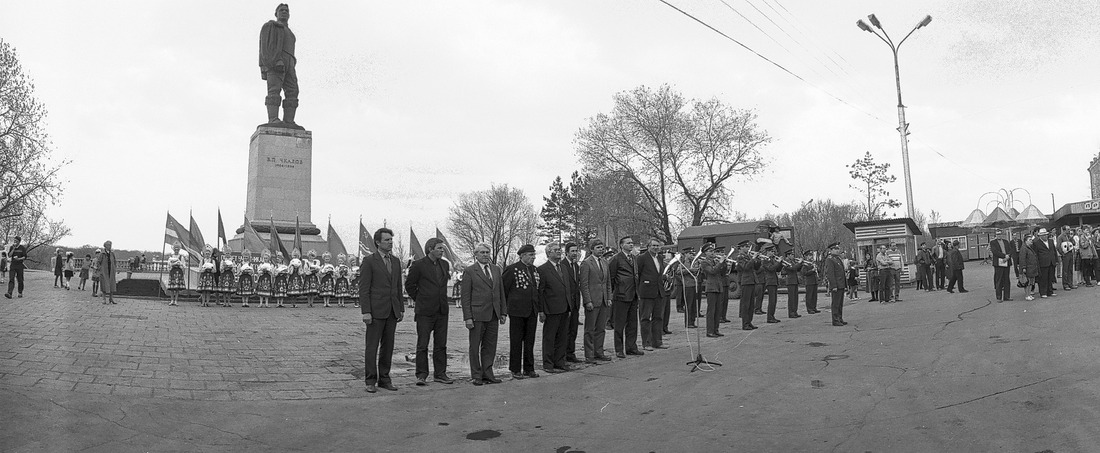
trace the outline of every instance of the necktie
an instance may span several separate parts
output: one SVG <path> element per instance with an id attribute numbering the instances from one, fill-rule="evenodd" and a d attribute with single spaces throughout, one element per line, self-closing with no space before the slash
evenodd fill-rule
<path id="1" fill-rule="evenodd" d="M 490 282 L 494 281 L 493 280 L 490 270 L 488 266 L 489 265 L 483 265 L 483 271 Z"/>
<path id="2" fill-rule="evenodd" d="M 387 271 L 392 272 L 392 268 L 389 255 L 383 255 L 384 262 L 387 268 Z"/>

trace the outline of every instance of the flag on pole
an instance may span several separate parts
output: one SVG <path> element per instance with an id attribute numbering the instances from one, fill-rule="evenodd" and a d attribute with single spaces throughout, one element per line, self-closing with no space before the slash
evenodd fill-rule
<path id="1" fill-rule="evenodd" d="M 200 251 L 204 249 L 206 245 L 205 241 L 193 216 L 193 214 L 189 213 L 190 219 L 189 236 L 191 247 L 192 248 Z"/>
<path id="2" fill-rule="evenodd" d="M 273 218 L 269 217 L 270 225 L 270 245 L 272 254 L 274 257 L 277 253 L 281 253 L 284 259 L 287 263 L 290 259 L 290 255 L 282 242 L 274 224 Z"/>
<path id="3" fill-rule="evenodd" d="M 218 212 L 218 235 L 219 247 L 227 247 L 228 243 L 227 238 L 219 207 Z"/>
<path id="4" fill-rule="evenodd" d="M 263 249 L 267 248 L 259 234 L 254 228 L 248 218 L 245 216 L 244 223 L 244 228 L 242 245 L 244 250 L 247 250 L 253 253 L 260 253 Z"/>
<path id="5" fill-rule="evenodd" d="M 372 235 L 363 224 L 360 218 L 359 231 L 359 254 L 364 257 L 377 252 L 374 244 Z"/>
<path id="6" fill-rule="evenodd" d="M 418 260 L 424 258 L 425 254 L 423 248 L 411 227 L 410 228 L 410 251 L 413 260 Z"/>
<path id="7" fill-rule="evenodd" d="M 346 256 L 347 255 L 347 251 L 342 240 L 337 233 L 329 221 L 327 233 L 327 245 L 328 251 L 334 258 L 342 254 Z"/>
<path id="8" fill-rule="evenodd" d="M 298 216 L 296 214 L 295 228 L 295 232 L 293 244 L 293 248 L 303 255 L 304 253 L 300 231 L 300 225 Z"/>
<path id="9" fill-rule="evenodd" d="M 449 242 L 440 230 L 436 227 L 436 238 L 441 240 L 445 246 L 444 257 L 450 262 L 457 265 L 458 261 L 456 256 L 452 250 Z"/>
<path id="10" fill-rule="evenodd" d="M 190 233 L 168 212 L 166 223 L 164 240 L 166 244 L 173 245 L 178 242 L 182 249 L 197 257 L 196 251 L 191 247 L 190 240 Z"/>

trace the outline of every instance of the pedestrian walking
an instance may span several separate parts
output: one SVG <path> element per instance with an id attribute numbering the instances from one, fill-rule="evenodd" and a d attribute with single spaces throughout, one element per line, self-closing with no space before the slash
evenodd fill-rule
<path id="1" fill-rule="evenodd" d="M 64 257 L 61 249 L 58 247 L 55 251 L 55 255 L 52 260 L 54 274 L 55 278 L 54 283 L 55 288 L 63 287 L 64 283 L 63 278 L 63 265 Z"/>
<path id="2" fill-rule="evenodd" d="M 11 247 L 8 254 L 10 260 L 9 267 L 9 274 L 8 289 L 4 296 L 9 299 L 12 299 L 13 290 L 18 289 L 18 297 L 22 298 L 24 290 L 24 274 L 26 254 L 26 248 L 22 245 L 20 236 L 15 236 Z"/>

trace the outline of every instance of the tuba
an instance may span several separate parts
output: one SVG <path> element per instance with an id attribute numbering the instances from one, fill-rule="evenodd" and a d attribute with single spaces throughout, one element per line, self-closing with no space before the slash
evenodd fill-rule
<path id="1" fill-rule="evenodd" d="M 674 264 L 681 263 L 682 253 L 676 253 L 671 261 L 670 260 L 662 271 L 662 284 L 666 292 L 670 292 L 673 288 L 674 283 L 676 276 L 676 269 Z"/>

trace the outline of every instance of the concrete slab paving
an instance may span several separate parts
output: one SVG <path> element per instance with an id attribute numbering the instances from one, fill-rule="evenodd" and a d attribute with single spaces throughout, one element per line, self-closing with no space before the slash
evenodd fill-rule
<path id="1" fill-rule="evenodd" d="M 832 327 L 828 310 L 745 332 L 723 323 L 724 337 L 698 340 L 703 356 L 724 365 L 691 373 L 685 363 L 698 353 L 694 332 L 685 332 L 682 315 L 674 314 L 670 348 L 562 374 L 475 388 L 463 379 L 452 385 L 413 386 L 413 322 L 400 323 L 394 373 L 398 391 L 367 394 L 363 391 L 363 327 L 357 309 L 321 308 L 274 309 L 171 306 L 159 301 L 120 299 L 118 305 L 103 306 L 86 292 L 53 289 L 48 273 L 28 272 L 27 298 L 0 301 L 0 451 L 557 451 L 875 451 L 987 451 L 1060 452 L 1097 451 L 1100 440 L 1100 289 L 1082 288 L 1026 303 L 1017 289 L 1012 302 L 993 301 L 990 267 L 975 265 L 965 271 L 970 294 L 903 290 L 903 301 L 885 305 L 861 300 L 845 304 L 846 327 Z M 469 377 L 465 330 L 452 309 L 449 360 L 451 377 Z M 506 376 L 507 334 L 499 345 L 498 376 Z"/>

